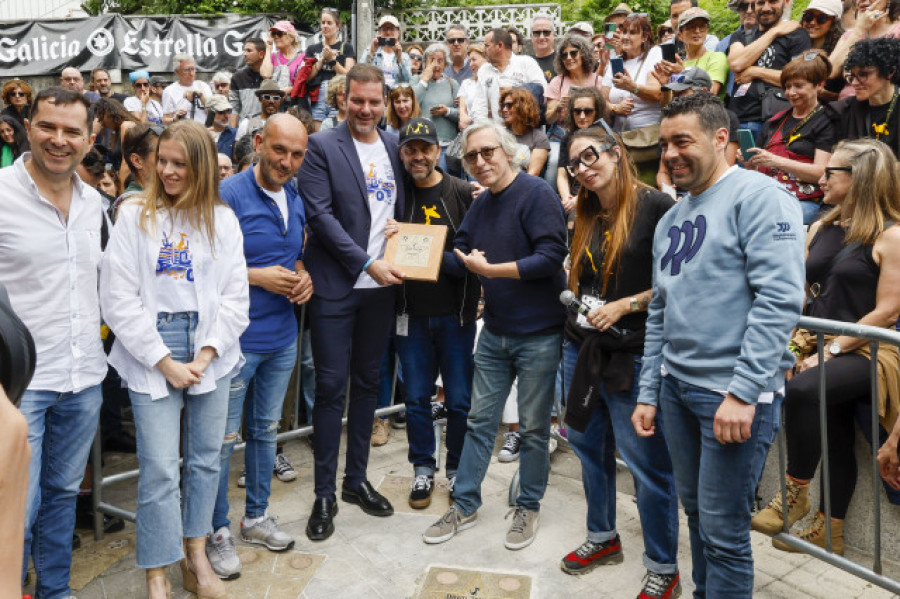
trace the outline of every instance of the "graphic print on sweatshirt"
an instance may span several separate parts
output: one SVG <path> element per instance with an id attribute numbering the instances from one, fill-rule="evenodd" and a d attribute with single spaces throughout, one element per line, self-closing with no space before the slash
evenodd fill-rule
<path id="1" fill-rule="evenodd" d="M 396 185 L 393 170 L 389 168 L 385 169 L 378 167 L 375 162 L 370 162 L 365 170 L 365 180 L 369 203 L 371 204 L 373 199 L 378 202 L 384 202 L 389 206 L 393 206 L 396 193 Z"/>
<path id="2" fill-rule="evenodd" d="M 179 239 L 176 243 L 170 240 L 168 236 L 164 231 L 156 268 L 156 276 L 165 276 L 175 281 L 182 280 L 193 282 L 194 278 L 192 257 L 190 247 L 190 241 L 187 234 L 179 233 Z"/>
<path id="3" fill-rule="evenodd" d="M 690 261 L 699 251 L 706 237 L 706 219 L 704 215 L 698 215 L 694 221 L 686 220 L 679 226 L 674 225 L 668 230 L 669 246 L 661 260 L 660 270 L 664 272 L 670 263 L 671 265 L 670 276 L 676 276 L 680 274 L 682 265 Z"/>

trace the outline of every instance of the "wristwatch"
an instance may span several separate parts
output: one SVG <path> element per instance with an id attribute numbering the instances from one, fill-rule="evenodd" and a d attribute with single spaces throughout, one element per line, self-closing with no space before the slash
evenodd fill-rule
<path id="1" fill-rule="evenodd" d="M 630 308 L 632 312 L 636 312 L 640 310 L 640 305 L 637 298 L 632 296 L 629 300 L 630 304 Z"/>
<path id="2" fill-rule="evenodd" d="M 833 356 L 837 356 L 842 353 L 842 349 L 839 343 L 833 341 L 827 346 L 826 350 Z"/>

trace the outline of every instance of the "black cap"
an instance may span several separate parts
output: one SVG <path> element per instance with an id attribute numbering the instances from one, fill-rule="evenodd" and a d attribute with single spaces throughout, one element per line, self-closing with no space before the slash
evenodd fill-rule
<path id="1" fill-rule="evenodd" d="M 434 123 L 428 119 L 424 118 L 413 118 L 406 124 L 401 127 L 399 137 L 399 145 L 402 146 L 411 141 L 418 140 L 424 141 L 435 146 L 439 143 Z"/>

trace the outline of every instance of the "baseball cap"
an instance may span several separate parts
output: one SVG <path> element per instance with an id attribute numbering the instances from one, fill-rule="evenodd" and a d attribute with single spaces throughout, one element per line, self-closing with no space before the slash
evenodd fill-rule
<path id="1" fill-rule="evenodd" d="M 285 33 L 296 34 L 296 30 L 294 26 L 290 21 L 284 20 L 280 20 L 275 23 L 270 27 L 269 31 L 280 31 Z"/>
<path id="2" fill-rule="evenodd" d="M 379 20 L 376 28 L 379 29 L 384 25 L 388 23 L 392 24 L 395 27 L 399 29 L 400 25 L 399 20 L 395 16 L 391 15 L 383 15 Z"/>
<path id="3" fill-rule="evenodd" d="M 150 78 L 150 82 L 151 86 L 166 86 L 171 84 L 171 80 L 166 77 L 157 75 Z"/>
<path id="4" fill-rule="evenodd" d="M 682 29 L 686 24 L 693 20 L 700 19 L 705 19 L 707 23 L 711 20 L 708 12 L 701 8 L 697 7 L 693 7 L 686 10 L 679 16 L 678 23 L 678 30 Z"/>
<path id="5" fill-rule="evenodd" d="M 804 9 L 804 13 L 810 10 L 816 10 L 822 13 L 839 19 L 843 13 L 843 6 L 841 0 L 811 0 L 808 6 Z"/>
<path id="6" fill-rule="evenodd" d="M 213 94 L 206 103 L 206 108 L 214 112 L 222 112 L 228 110 L 232 110 L 233 108 L 228 99 L 220 94 Z"/>
<path id="7" fill-rule="evenodd" d="M 662 91 L 683 91 L 689 89 L 711 89 L 711 80 L 706 71 L 698 67 L 692 67 L 686 69 L 676 76 L 675 80 L 661 87 Z"/>
<path id="8" fill-rule="evenodd" d="M 417 140 L 424 141 L 432 145 L 438 145 L 438 139 L 435 126 L 431 120 L 419 117 L 412 119 L 405 125 L 401 128 L 399 136 L 399 146 L 402 146 L 411 141 Z"/>
<path id="9" fill-rule="evenodd" d="M 580 33 L 589 38 L 592 38 L 594 34 L 594 30 L 592 24 L 586 21 L 582 21 L 576 23 L 569 28 L 569 33 L 576 32 Z"/>

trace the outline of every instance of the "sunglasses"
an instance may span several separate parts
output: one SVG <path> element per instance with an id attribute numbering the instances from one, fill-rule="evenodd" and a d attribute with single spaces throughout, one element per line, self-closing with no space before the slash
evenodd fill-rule
<path id="1" fill-rule="evenodd" d="M 283 98 L 283 94 L 259 94 L 259 98 L 264 101 L 279 101 Z"/>
<path id="2" fill-rule="evenodd" d="M 501 110 L 505 110 L 512 109 L 512 108 L 514 104 L 511 102 L 500 103 L 500 108 Z"/>
<path id="3" fill-rule="evenodd" d="M 553 35 L 553 31 L 551 30 L 533 30 L 532 32 L 532 36 L 535 37 L 549 37 Z"/>
<path id="4" fill-rule="evenodd" d="M 658 30 L 658 35 L 666 35 L 674 33 L 675 32 L 671 29 L 667 28 L 662 28 Z"/>
<path id="5" fill-rule="evenodd" d="M 814 51 L 809 51 L 805 53 L 794 57 L 793 60 L 796 60 L 802 57 L 804 61 L 811 61 L 816 59 L 821 55 Z"/>
<path id="6" fill-rule="evenodd" d="M 580 51 L 576 49 L 577 50 L 572 50 L 565 52 L 561 52 L 561 55 L 564 60 L 577 58 L 580 54 Z"/>
<path id="7" fill-rule="evenodd" d="M 814 20 L 818 25 L 823 25 L 829 21 L 832 17 L 821 13 L 815 14 L 808 12 L 803 14 L 802 19 L 802 23 L 812 23 Z"/>
<path id="8" fill-rule="evenodd" d="M 8 95 L 12 97 L 24 97 L 28 94 L 22 91 L 10 91 Z"/>
<path id="9" fill-rule="evenodd" d="M 599 146 L 589 146 L 583 150 L 580 154 L 567 165 L 566 169 L 570 176 L 575 177 L 581 165 L 587 168 L 591 167 L 599 158 L 601 153 L 607 152 L 612 148 L 608 145 L 602 144 Z"/>
<path id="10" fill-rule="evenodd" d="M 224 109 L 226 110 L 214 111 L 217 114 L 230 114 L 232 113 L 232 109 Z"/>
<path id="11" fill-rule="evenodd" d="M 271 31 L 270 33 L 271 37 L 275 38 L 279 38 L 287 34 L 284 33 L 284 32 L 276 30 L 277 31 Z"/>
<path id="12" fill-rule="evenodd" d="M 745 12 L 749 10 L 755 10 L 755 3 L 751 2 L 741 2 L 743 3 L 739 3 L 738 8 L 739 12 Z"/>
<path id="13" fill-rule="evenodd" d="M 421 61 L 423 59 L 423 55 L 415 53 L 410 53 L 409 56 L 411 60 Z"/>
<path id="14" fill-rule="evenodd" d="M 592 115 L 597 111 L 593 108 L 572 108 L 572 112 L 578 115 L 583 116 Z"/>
<path id="15" fill-rule="evenodd" d="M 491 160 L 496 150 L 500 148 L 500 146 L 493 146 L 491 147 L 486 147 L 479 150 L 468 152 L 462 156 L 463 160 L 470 165 L 474 165 L 477 161 L 479 155 L 486 161 Z"/>
<path id="16" fill-rule="evenodd" d="M 145 82 L 141 83 L 139 82 L 132 85 L 136 88 L 149 88 L 150 86 L 149 82 Z"/>
<path id="17" fill-rule="evenodd" d="M 464 44 L 467 40 L 467 38 L 463 38 L 462 37 L 458 38 L 449 38 L 447 39 L 447 43 L 451 45 L 462 44 Z"/>
<path id="18" fill-rule="evenodd" d="M 840 167 L 825 167 L 824 171 L 826 180 L 830 179 L 833 173 L 838 172 L 847 172 L 848 174 L 852 173 L 852 166 L 842 166 Z"/>

